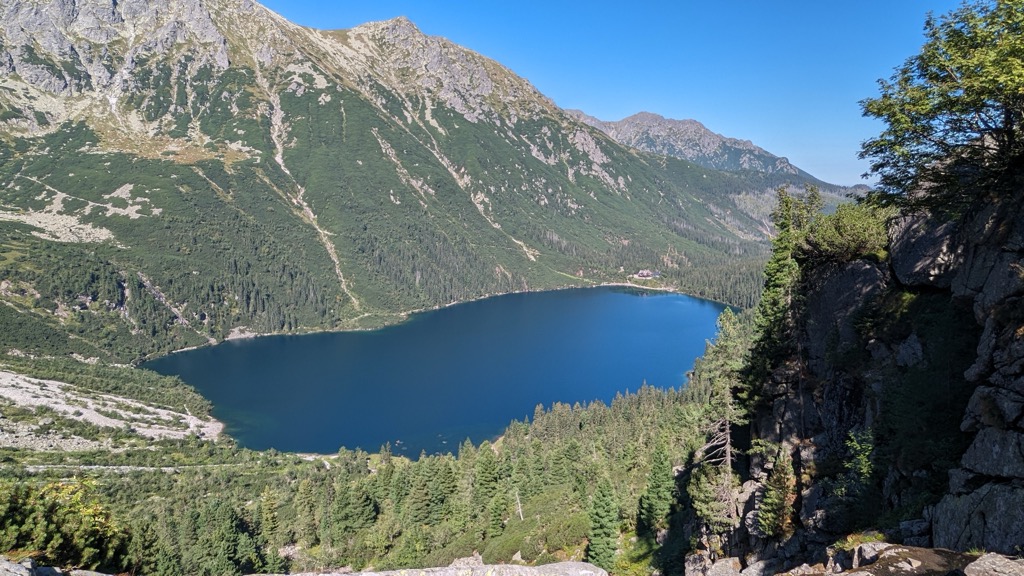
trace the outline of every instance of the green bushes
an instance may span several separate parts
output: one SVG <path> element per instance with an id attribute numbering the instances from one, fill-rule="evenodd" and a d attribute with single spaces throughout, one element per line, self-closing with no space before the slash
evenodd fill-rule
<path id="1" fill-rule="evenodd" d="M 841 204 L 833 214 L 821 216 L 813 220 L 803 240 L 799 257 L 816 262 L 829 262 L 840 263 L 868 257 L 880 260 L 884 259 L 888 242 L 886 222 L 897 213 L 894 208 L 886 208 L 860 203 Z"/>
<path id="2" fill-rule="evenodd" d="M 93 483 L 85 481 L 53 482 L 36 489 L 29 484 L 0 483 L 0 551 L 14 551 L 33 556 L 40 564 L 91 569 L 102 568 L 116 570 L 122 568 L 127 541 L 126 534 L 107 507 L 101 504 L 93 494 Z"/>

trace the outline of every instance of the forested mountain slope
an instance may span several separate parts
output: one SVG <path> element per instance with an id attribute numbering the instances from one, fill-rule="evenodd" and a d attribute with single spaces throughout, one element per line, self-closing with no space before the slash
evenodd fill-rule
<path id="1" fill-rule="evenodd" d="M 751 305 L 758 292 L 765 226 L 737 207 L 744 192 L 760 185 L 747 178 L 629 149 L 566 114 L 526 82 L 498 64 L 440 38 L 426 37 L 405 19 L 367 24 L 347 31 L 319 31 L 296 26 L 248 0 L 175 0 L 160 4 L 138 1 L 3 0 L 0 4 L 0 273 L 6 347 L 29 353 L 76 352 L 86 357 L 125 360 L 222 339 L 235 329 L 263 332 L 367 327 L 395 321 L 409 311 L 504 292 L 623 280 L 640 268 L 660 269 L 669 286 L 739 305 Z"/>

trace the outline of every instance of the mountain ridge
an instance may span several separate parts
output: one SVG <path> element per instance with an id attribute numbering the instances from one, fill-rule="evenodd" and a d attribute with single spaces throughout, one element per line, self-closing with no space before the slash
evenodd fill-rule
<path id="1" fill-rule="evenodd" d="M 651 112 L 639 112 L 617 121 L 601 120 L 578 110 L 570 110 L 569 113 L 588 124 L 601 130 L 619 142 L 649 152 L 682 158 L 707 167 L 729 171 L 748 170 L 767 173 L 795 176 L 825 184 L 792 164 L 785 158 L 774 155 L 746 140 L 723 136 L 712 131 L 699 121 L 691 119 L 670 119 Z"/>
<path id="2" fill-rule="evenodd" d="M 145 356 L 222 339 L 235 329 L 263 333 L 371 327 L 396 321 L 407 312 L 498 293 L 619 282 L 640 268 L 662 269 L 662 287 L 747 306 L 756 296 L 767 234 L 762 216 L 743 203 L 748 190 L 764 190 L 761 182 L 626 148 L 568 115 L 526 81 L 496 62 L 441 38 L 423 35 L 407 18 L 371 23 L 343 31 L 320 31 L 292 24 L 256 3 L 243 0 L 175 0 L 159 6 L 143 2 L 0 1 L 0 137 L 10 145 L 0 151 L 0 245 L 8 255 L 2 278 L 18 289 L 4 298 L 29 331 L 66 333 L 72 324 L 89 326 L 86 337 L 67 340 L 84 357 L 106 356 L 133 335 L 145 334 Z M 84 261 L 103 287 L 80 286 L 47 268 L 80 269 Z M 26 352 L 43 351 L 27 334 L 9 347 Z M 53 260 L 19 261 L 27 251 L 52 254 Z M 103 331 L 116 335 L 117 346 L 95 344 Z"/>

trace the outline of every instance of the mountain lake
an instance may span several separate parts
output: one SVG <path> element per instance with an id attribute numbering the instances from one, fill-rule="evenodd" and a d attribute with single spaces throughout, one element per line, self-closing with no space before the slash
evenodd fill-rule
<path id="1" fill-rule="evenodd" d="M 213 415 L 225 423 L 227 432 L 246 448 L 332 454 L 342 447 L 374 451 L 389 441 L 394 452 L 416 458 L 422 450 L 431 453 L 455 452 L 466 437 L 476 443 L 499 436 L 511 421 L 532 417 L 537 405 L 588 403 L 597 400 L 610 403 L 617 393 L 639 389 L 644 383 L 661 388 L 680 388 L 708 339 L 713 339 L 722 304 L 682 295 L 611 287 L 504 295 L 416 314 L 402 324 L 378 330 L 267 337 L 228 341 L 218 345 L 174 354 L 147 363 L 144 367 L 182 378 L 213 403 Z"/>

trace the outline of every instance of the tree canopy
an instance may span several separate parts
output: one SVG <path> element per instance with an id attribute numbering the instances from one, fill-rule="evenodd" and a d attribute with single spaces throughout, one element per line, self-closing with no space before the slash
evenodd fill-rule
<path id="1" fill-rule="evenodd" d="M 864 142 L 859 157 L 871 159 L 871 172 L 878 176 L 883 198 L 901 203 L 957 211 L 970 206 L 986 190 L 997 195 L 1006 190 L 1024 170 L 1024 139 L 1021 134 L 1024 117 L 1024 0 L 987 0 L 964 4 L 961 8 L 938 18 L 929 15 L 924 30 L 926 40 L 919 53 L 906 60 L 888 80 L 879 80 L 881 95 L 861 101 L 864 115 L 882 120 L 888 127 L 878 136 Z"/>

